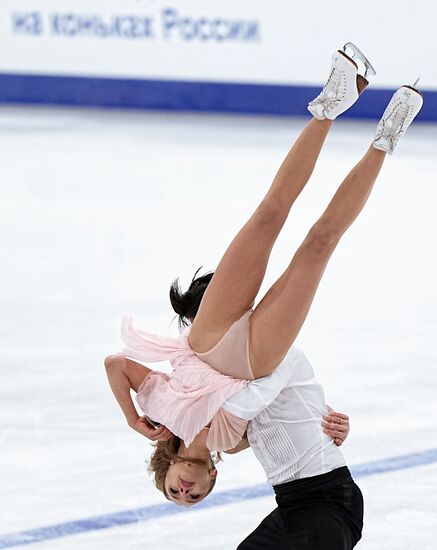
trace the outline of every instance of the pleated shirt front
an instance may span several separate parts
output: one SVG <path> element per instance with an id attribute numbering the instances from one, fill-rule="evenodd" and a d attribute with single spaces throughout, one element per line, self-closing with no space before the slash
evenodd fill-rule
<path id="1" fill-rule="evenodd" d="M 332 438 L 323 433 L 321 423 L 323 418 L 328 412 L 323 389 L 315 378 L 312 366 L 301 350 L 293 346 L 285 358 L 271 375 L 252 381 L 224 403 L 223 408 L 234 415 L 249 421 L 247 432 L 249 442 L 252 449 L 265 471 L 269 482 L 274 485 L 297 479 L 323 474 L 345 465 L 344 457 Z"/>

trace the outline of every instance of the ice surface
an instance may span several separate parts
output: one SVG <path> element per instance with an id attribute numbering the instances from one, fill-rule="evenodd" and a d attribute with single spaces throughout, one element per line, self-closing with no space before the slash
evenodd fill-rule
<path id="1" fill-rule="evenodd" d="M 179 275 L 185 286 L 198 266 L 213 270 L 231 238 L 261 199 L 290 144 L 306 121 L 302 120 L 59 109 L 2 108 L 0 112 L 1 187 L 0 356 L 0 533 L 9 533 L 164 502 L 147 477 L 144 466 L 148 444 L 136 433 L 128 429 L 109 390 L 102 365 L 103 356 L 119 349 L 119 319 L 125 311 L 134 315 L 138 325 L 158 333 L 175 335 L 177 330 L 167 296 L 170 282 Z M 340 245 L 328 269 L 299 341 L 311 360 L 333 406 L 351 415 L 352 433 L 344 450 L 350 465 L 437 447 L 437 372 L 436 219 L 437 127 L 415 124 L 387 162 L 364 213 Z M 34 546 L 45 549 L 233 549 L 275 505 L 272 497 L 263 498 L 40 543 Z M 434 550 L 437 546 L 437 463 L 422 467 L 363 478 L 359 482 L 366 497 L 366 525 L 361 550 Z M 296 204 L 273 253 L 261 295 L 286 266 L 305 233 L 327 203 L 340 180 L 368 146 L 376 124 L 337 121 L 310 184 Z M 249 450 L 237 456 L 227 457 L 221 466 L 217 491 L 261 483 L 265 476 Z"/>

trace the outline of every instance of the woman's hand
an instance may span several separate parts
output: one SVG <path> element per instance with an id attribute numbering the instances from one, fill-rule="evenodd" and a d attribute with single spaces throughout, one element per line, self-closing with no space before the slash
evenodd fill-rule
<path id="1" fill-rule="evenodd" d="M 164 426 L 155 427 L 151 424 L 146 416 L 136 418 L 129 424 L 131 428 L 147 438 L 152 441 L 165 441 L 170 440 L 174 435 Z"/>
<path id="2" fill-rule="evenodd" d="M 333 438 L 336 445 L 341 446 L 347 437 L 350 430 L 349 417 L 345 414 L 337 412 L 328 407 L 329 413 L 323 417 L 322 425 L 323 427 L 323 432 Z"/>

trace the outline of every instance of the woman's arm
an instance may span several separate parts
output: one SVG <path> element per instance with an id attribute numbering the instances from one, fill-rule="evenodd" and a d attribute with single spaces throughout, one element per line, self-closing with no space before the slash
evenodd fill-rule
<path id="1" fill-rule="evenodd" d="M 156 428 L 149 423 L 146 417 L 140 417 L 133 403 L 130 390 L 133 389 L 136 393 L 139 387 L 146 376 L 152 371 L 146 367 L 135 362 L 117 355 L 113 355 L 105 358 L 105 367 L 111 389 L 124 415 L 129 426 L 136 431 L 153 441 L 170 439 L 173 435 L 163 426 Z"/>

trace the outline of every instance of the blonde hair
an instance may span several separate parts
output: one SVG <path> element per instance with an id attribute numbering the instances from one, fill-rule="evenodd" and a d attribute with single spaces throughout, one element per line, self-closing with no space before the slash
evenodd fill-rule
<path id="1" fill-rule="evenodd" d="M 170 500 L 165 489 L 165 481 L 167 472 L 172 462 L 190 462 L 195 464 L 204 465 L 212 470 L 221 459 L 220 453 L 216 453 L 215 456 L 210 456 L 209 465 L 207 461 L 199 458 L 181 457 L 178 453 L 181 441 L 178 437 L 175 436 L 168 441 L 157 441 L 154 445 L 155 448 L 150 458 L 148 468 L 149 472 L 153 474 L 154 484 L 164 495 L 169 500 Z M 211 492 L 217 482 L 215 477 L 211 479 L 209 490 L 206 496 Z"/>

